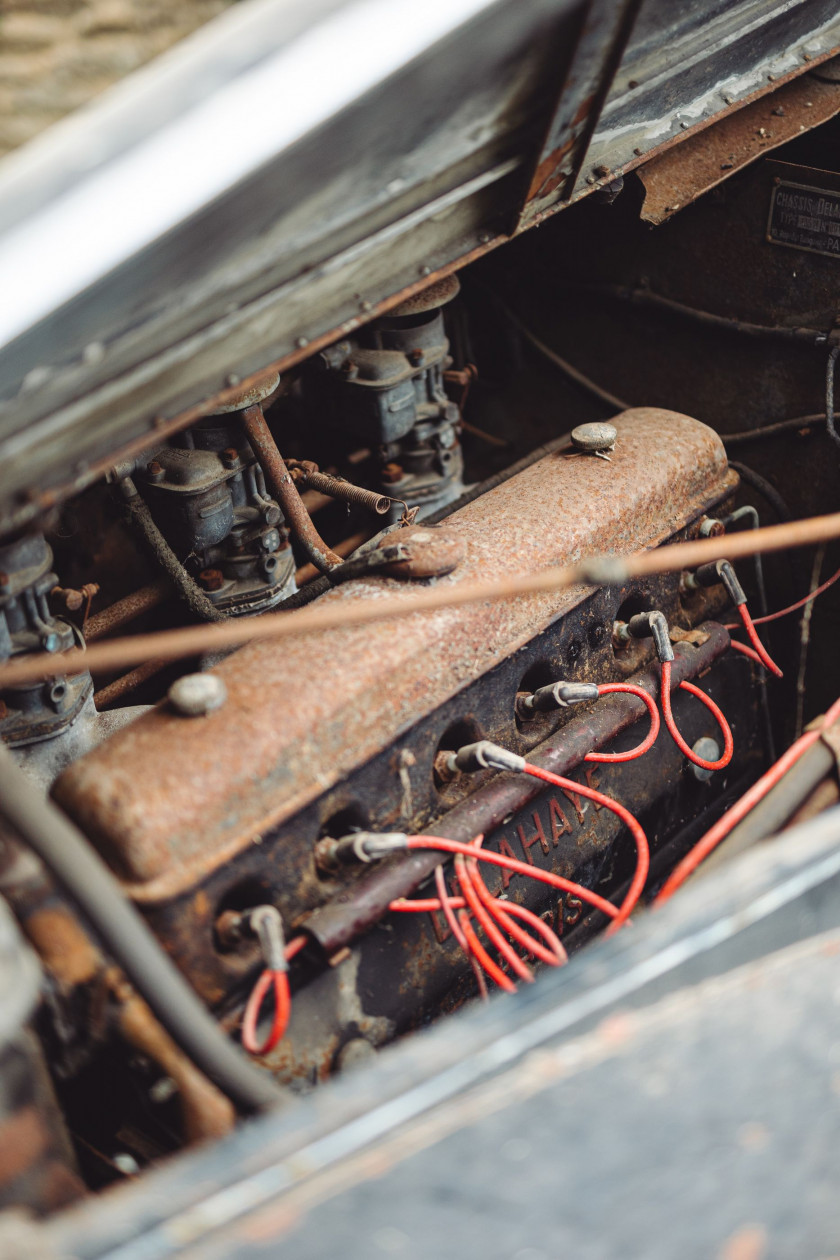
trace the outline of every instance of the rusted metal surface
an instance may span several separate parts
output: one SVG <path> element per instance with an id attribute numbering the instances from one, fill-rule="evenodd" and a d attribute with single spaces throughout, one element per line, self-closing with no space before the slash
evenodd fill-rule
<path id="1" fill-rule="evenodd" d="M 323 541 L 317 531 L 272 436 L 259 404 L 246 408 L 242 415 L 243 427 L 256 457 L 259 462 L 283 512 L 287 524 L 313 564 L 325 573 L 341 564 L 341 559 Z"/>
<path id="2" fill-rule="evenodd" d="M 736 870 L 687 888 L 656 914 L 640 916 L 631 931 L 620 933 L 581 956 L 575 966 L 545 976 L 527 994 L 467 1010 L 376 1058 L 369 1069 L 337 1079 L 292 1109 L 242 1127 L 224 1143 L 177 1162 L 56 1220 L 40 1236 L 56 1256 L 81 1252 L 104 1260 L 141 1245 L 164 1260 L 183 1252 L 183 1237 L 188 1228 L 194 1255 L 271 1260 L 284 1253 L 281 1234 L 301 1226 L 286 1250 L 293 1257 L 319 1257 L 344 1250 L 341 1238 L 325 1252 L 324 1227 L 343 1227 L 356 1255 L 369 1258 L 375 1209 L 390 1242 L 415 1187 L 416 1156 L 422 1147 L 508 1106 L 511 1117 L 536 1090 L 541 1113 L 517 1120 L 525 1156 L 515 1204 L 527 1199 L 549 1228 L 536 1241 L 548 1256 L 566 1220 L 579 1221 L 583 1202 L 592 1212 L 572 1241 L 581 1254 L 596 1240 L 603 1215 L 604 1137 L 618 1135 L 625 1155 L 612 1168 L 610 1181 L 619 1199 L 632 1183 L 651 1211 L 660 1210 L 665 1239 L 658 1258 L 685 1253 L 685 1221 L 675 1227 L 671 1202 L 663 1205 L 660 1184 L 651 1184 L 649 1160 L 639 1164 L 639 1137 L 651 1124 L 651 1106 L 662 1103 L 657 1135 L 664 1135 L 655 1167 L 666 1169 L 674 1153 L 672 1126 L 678 1120 L 686 1137 L 679 1149 L 692 1153 L 674 1185 L 703 1184 L 710 1167 L 721 1175 L 711 1193 L 694 1200 L 690 1230 L 708 1225 L 711 1207 L 730 1203 L 733 1160 L 718 1167 L 722 1124 L 728 1124 L 733 1151 L 740 1145 L 743 1179 L 756 1193 L 733 1208 L 733 1221 L 767 1221 L 768 1187 L 786 1188 L 779 1255 L 827 1254 L 825 1215 L 803 1208 L 819 1177 L 820 1202 L 836 1206 L 836 1176 L 823 1154 L 838 1143 L 832 1047 L 838 1041 L 838 1005 L 825 999 L 837 980 L 837 905 L 840 904 L 835 820 L 818 840 L 811 828 L 740 859 Z M 476 1196 L 487 1193 L 511 1135 L 510 1120 L 478 1142 L 463 1135 L 444 1168 L 453 1185 L 463 1173 L 465 1150 L 489 1152 L 480 1186 L 461 1199 L 465 1256 L 475 1243 Z M 450 1189 L 440 1181 L 413 1197 L 417 1213 L 406 1224 L 407 1255 L 445 1255 L 452 1238 L 448 1213 L 431 1242 L 429 1202 Z M 578 1146 L 588 1148 L 585 1166 L 560 1216 L 551 1195 L 558 1166 L 577 1165 Z M 789 1155 L 812 1125 L 830 1121 L 832 1128 L 804 1171 Z M 354 1217 L 331 1215 L 328 1196 L 370 1178 Z M 778 1160 L 757 1179 L 758 1163 L 767 1153 L 757 1140 L 755 1108 L 765 1108 L 769 1140 Z M 708 1246 L 701 1242 L 697 1253 L 717 1256 L 731 1227 L 713 1210 Z M 520 1213 L 495 1213 L 490 1228 L 506 1225 L 511 1240 L 502 1254 L 514 1254 L 521 1242 Z M 650 1051 L 616 1080 L 616 1063 L 636 1048 L 645 1024 Z M 697 1054 L 686 1060 L 680 1026 L 689 1012 L 698 1030 Z M 650 1217 L 646 1210 L 635 1220 L 639 1254 L 650 1254 Z M 772 1088 L 786 1063 L 793 1090 L 808 1082 L 799 1098 Z M 568 1096 L 548 1105 L 542 1084 L 566 1080 Z M 382 1178 L 405 1158 L 415 1158 L 383 1197 Z M 610 1254 L 627 1255 L 626 1221 L 618 1221 Z M 710 1143 L 697 1147 L 697 1114 L 704 1098 Z M 602 1069 L 581 1103 L 581 1074 L 593 1065 Z M 757 1247 L 729 1249 L 729 1259 L 758 1256 Z M 533 1124 L 543 1123 L 545 1143 L 533 1145 Z M 379 1137 L 371 1146 L 370 1113 L 380 1122 Z M 819 973 L 806 974 L 799 965 L 807 954 Z M 499 1253 L 498 1236 L 487 1239 L 487 1254 Z M 766 1046 L 767 1035 L 779 1033 L 785 1044 Z M 758 1026 L 753 998 L 762 991 Z M 442 1147 L 434 1147 L 437 1170 L 442 1167 Z M 720 1080 L 734 1091 L 721 1100 Z M 813 1245 L 802 1246 L 802 1225 Z M 780 1099 L 786 1132 L 780 1137 Z"/>
<path id="3" fill-rule="evenodd" d="M 333 549 L 339 556 L 346 557 L 370 538 L 370 531 L 362 531 L 336 543 Z M 295 579 L 299 588 L 319 576 L 319 570 L 312 563 L 306 563 L 296 570 Z"/>
<path id="4" fill-rule="evenodd" d="M 419 852 L 408 857 L 377 865 L 340 896 L 316 910 L 302 925 L 329 956 L 355 940 L 386 914 L 390 901 L 410 895 L 433 872 L 441 857 L 432 852 Z M 630 696 L 615 695 L 570 720 L 552 745 L 529 755 L 532 761 L 555 774 L 566 775 L 580 764 L 588 752 L 602 750 L 646 712 L 642 702 Z M 491 835 L 505 821 L 546 791 L 540 781 L 519 775 L 506 774 L 498 776 L 449 812 L 435 827 L 435 834 L 469 843 L 477 834 Z M 676 692 L 681 681 L 696 678 L 727 650 L 730 635 L 721 625 L 706 623 L 703 628 L 707 636 L 701 646 L 676 650 L 671 689 Z M 657 668 L 632 677 L 632 681 L 654 695 L 659 693 Z"/>
<path id="5" fill-rule="evenodd" d="M 453 530 L 439 524 L 429 525 L 407 525 L 385 535 L 377 545 L 348 560 L 341 568 L 331 572 L 331 580 L 335 583 L 356 579 L 372 573 L 408 580 L 419 580 L 447 576 L 463 562 L 465 551 L 463 540 Z"/>
<path id="6" fill-rule="evenodd" d="M 571 195 L 579 179 L 590 143 L 599 123 L 600 115 L 611 89 L 640 8 L 640 0 L 624 0 L 617 4 L 610 0 L 596 0 L 589 8 L 570 71 L 544 141 L 518 223 L 520 231 L 550 205 Z"/>
<path id="7" fill-rule="evenodd" d="M 713 125 L 645 164 L 638 173 L 647 192 L 640 216 L 647 222 L 659 224 L 764 154 L 835 116 L 840 110 L 840 83 L 821 81 L 810 74 L 796 79 L 745 107 L 723 117 Z"/>
<path id="8" fill-rule="evenodd" d="M 171 586 L 165 579 L 160 579 L 141 588 L 90 617 L 85 624 L 85 641 L 93 641 L 121 629 L 144 614 L 159 606 L 173 593 Z"/>
<path id="9" fill-rule="evenodd" d="M 48 894 L 43 904 L 26 913 L 20 895 L 16 908 L 22 916 L 24 931 L 38 953 L 46 970 L 63 991 L 68 992 L 78 985 L 91 984 L 104 967 L 103 955 L 82 927 L 78 919 L 64 904 Z"/>
<path id="10" fill-rule="evenodd" d="M 235 383 L 235 378 L 231 378 L 224 400 L 218 403 L 216 414 L 229 414 L 261 405 L 279 390 L 281 382 L 280 374 L 276 369 L 271 368 L 253 375 L 240 383 Z"/>
<path id="11" fill-rule="evenodd" d="M 68 770 L 56 785 L 57 800 L 77 820 L 138 895 L 171 895 L 227 861 L 389 744 L 401 732 L 509 656 L 586 597 L 586 586 L 414 614 L 397 624 L 349 625 L 284 645 L 255 642 L 215 668 L 229 690 L 226 706 L 198 722 L 188 722 L 161 706 Z M 658 544 L 697 517 L 735 485 L 718 438 L 704 426 L 682 415 L 641 408 L 618 418 L 619 440 L 611 463 L 553 454 L 453 514 L 448 523 L 467 549 L 463 565 L 440 585 L 453 591 L 484 575 L 513 576 L 603 551 L 625 552 Z M 327 612 L 382 600 L 402 589 L 392 578 L 352 582 L 325 595 L 317 606 Z"/>
<path id="12" fill-rule="evenodd" d="M 399 318 L 425 313 L 439 308 L 453 300 L 460 291 L 460 282 L 455 274 L 449 274 L 407 296 L 390 310 L 390 314 Z"/>
<path id="13" fill-rule="evenodd" d="M 560 106 L 565 115 L 553 117 L 520 217 L 519 230 L 539 224 L 548 216 L 594 191 L 604 189 L 630 171 L 681 153 L 687 141 L 702 147 L 707 129 L 721 124 L 802 75 L 803 71 L 835 58 L 840 50 L 836 28 L 823 28 L 820 40 L 794 40 L 792 30 L 783 35 L 774 57 L 768 58 L 766 47 L 746 74 L 727 74 L 727 66 L 717 83 L 711 76 L 722 72 L 710 63 L 707 76 L 697 76 L 698 65 L 680 68 L 672 49 L 654 29 L 681 25 L 675 10 L 649 3 L 643 10 L 631 44 L 631 54 L 606 81 L 614 84 L 600 126 L 583 142 L 593 109 L 598 103 L 596 84 L 604 49 L 588 47 L 585 30 Z M 613 22 L 610 38 L 620 46 L 620 9 L 610 5 L 592 9 L 589 22 L 604 40 L 603 28 Z M 575 87 L 582 70 L 591 77 L 590 92 L 581 102 L 576 115 L 570 116 L 570 105 L 576 102 Z M 685 9 L 686 20 L 704 22 L 711 16 Z M 681 71 L 684 82 L 677 87 L 671 76 Z M 747 47 L 737 55 L 755 56 Z M 714 47 L 704 31 L 706 49 Z M 715 16 L 728 20 L 722 7 Z M 644 64 L 647 56 L 652 56 L 657 64 Z M 651 101 L 646 108 L 642 103 L 648 93 Z M 748 47 L 750 32 L 745 32 Z"/>

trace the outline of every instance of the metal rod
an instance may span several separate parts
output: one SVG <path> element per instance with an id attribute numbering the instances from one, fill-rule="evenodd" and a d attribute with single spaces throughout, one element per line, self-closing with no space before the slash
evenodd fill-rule
<path id="1" fill-rule="evenodd" d="M 248 619 L 178 628 L 97 643 L 84 651 L 77 649 L 57 655 L 39 652 L 0 665 L 0 688 L 89 670 L 126 668 L 156 657 L 173 660 L 199 653 L 232 648 L 256 639 L 281 639 L 353 625 L 360 625 L 409 616 L 417 612 L 459 607 L 477 601 L 507 599 L 583 586 L 617 585 L 655 574 L 677 572 L 721 559 L 733 561 L 756 555 L 812 545 L 840 537 L 840 512 L 731 535 L 682 542 L 624 556 L 604 555 L 515 577 L 476 580 L 402 592 L 389 597 L 310 606 L 290 612 L 263 613 Z"/>
<path id="2" fill-rule="evenodd" d="M 342 559 L 326 545 L 319 535 L 305 506 L 267 425 L 261 407 L 257 404 L 242 411 L 241 418 L 248 440 L 259 462 L 283 512 L 286 522 L 305 552 L 309 560 L 323 573 L 327 573 L 342 563 Z"/>
<path id="3" fill-rule="evenodd" d="M 163 603 L 173 592 L 171 585 L 166 579 L 160 579 L 141 588 L 90 617 L 85 623 L 84 632 L 86 641 L 91 642 L 117 630 Z"/>
<path id="4" fill-rule="evenodd" d="M 166 660 L 153 659 L 143 663 L 134 669 L 109 683 L 94 693 L 94 705 L 100 711 L 140 686 L 161 671 L 170 663 Z"/>

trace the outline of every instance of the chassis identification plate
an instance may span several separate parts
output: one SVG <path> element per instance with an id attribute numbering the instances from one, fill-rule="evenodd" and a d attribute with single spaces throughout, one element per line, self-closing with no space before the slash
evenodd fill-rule
<path id="1" fill-rule="evenodd" d="M 834 257 L 840 257 L 840 192 L 780 180 L 773 186 L 767 232 L 767 240 L 774 243 Z"/>

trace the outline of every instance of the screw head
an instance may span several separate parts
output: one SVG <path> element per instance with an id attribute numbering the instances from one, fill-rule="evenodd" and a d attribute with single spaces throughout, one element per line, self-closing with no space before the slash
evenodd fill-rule
<path id="1" fill-rule="evenodd" d="M 198 673 L 183 676 L 171 685 L 168 692 L 168 699 L 174 710 L 183 716 L 193 717 L 206 715 L 222 707 L 227 697 L 227 689 L 222 679 L 210 673 Z"/>
<path id="2" fill-rule="evenodd" d="M 578 426 L 572 431 L 571 436 L 572 443 L 578 450 L 591 453 L 607 451 L 614 447 L 617 436 L 617 431 L 614 425 L 604 422 L 593 422 Z"/>
<path id="3" fill-rule="evenodd" d="M 150 480 L 155 481 L 161 481 L 164 477 L 165 474 L 163 466 L 156 460 L 152 460 L 147 466 L 147 474 Z"/>
<path id="4" fill-rule="evenodd" d="M 221 453 L 222 464 L 227 468 L 234 468 L 239 461 L 239 454 L 235 447 L 230 447 L 224 449 Z"/>

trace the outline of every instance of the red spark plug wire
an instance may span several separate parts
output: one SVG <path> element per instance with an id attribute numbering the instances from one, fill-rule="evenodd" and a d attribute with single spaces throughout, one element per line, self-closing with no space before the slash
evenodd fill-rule
<path id="1" fill-rule="evenodd" d="M 455 908 L 463 907 L 464 903 L 463 899 L 453 899 L 448 895 L 442 864 L 435 867 L 435 877 L 438 894 L 438 904 L 433 909 L 441 909 L 453 936 L 470 962 L 481 999 L 486 1001 L 488 996 L 485 974 L 471 950 L 454 912 Z M 414 909 L 413 903 L 404 902 L 403 904 L 392 903 L 390 909 Z"/>
<path id="2" fill-rule="evenodd" d="M 409 850 L 432 850 L 474 857 L 481 861 L 504 868 L 546 884 L 586 902 L 612 919 L 616 919 L 620 912 L 615 905 L 586 887 L 564 878 L 542 868 L 491 850 L 477 850 L 472 846 L 463 842 L 430 835 L 415 835 L 406 837 L 404 846 Z M 402 910 L 415 907 L 418 903 L 398 898 L 389 905 L 391 910 Z M 570 783 L 572 790 L 579 792 L 581 785 L 571 781 L 563 781 Z"/>
<path id="3" fill-rule="evenodd" d="M 737 611 L 755 652 L 759 658 L 761 664 L 777 677 L 781 678 L 784 674 L 781 669 L 771 658 L 764 647 L 759 636 L 745 602 L 737 605 Z"/>
<path id="4" fill-rule="evenodd" d="M 719 727 L 724 740 L 724 752 L 718 760 L 710 761 L 695 754 L 683 738 L 676 725 L 671 706 L 671 661 L 661 661 L 661 701 L 663 714 L 666 726 L 675 742 L 685 756 L 695 765 L 706 770 L 714 771 L 722 769 L 728 765 L 733 755 L 734 745 L 731 730 L 721 710 L 711 698 L 699 688 L 687 681 L 680 681 L 679 688 L 695 696 L 707 707 L 714 717 Z"/>
<path id="5" fill-rule="evenodd" d="M 490 893 L 482 877 L 476 859 L 470 859 L 467 864 L 476 892 L 503 929 L 534 958 L 538 957 L 550 965 L 557 965 L 568 960 L 566 952 L 553 930 L 529 910 L 517 906 L 515 910 L 508 903 L 504 903 Z M 513 921 L 511 913 L 530 923 L 548 942 L 548 949 Z M 482 847 L 484 837 L 481 833 L 472 841 L 476 850 Z"/>
<path id="6" fill-rule="evenodd" d="M 291 995 L 288 976 L 287 964 L 305 946 L 307 939 L 303 934 L 292 939 L 284 948 L 284 967 L 266 967 L 260 975 L 250 995 L 243 1015 L 241 1037 L 243 1048 L 252 1055 L 261 1056 L 272 1051 L 285 1035 L 291 1012 Z M 257 1031 L 262 1005 L 270 990 L 273 990 L 274 1006 L 272 1021 L 268 1034 L 262 1042 L 258 1040 Z"/>
<path id="7" fill-rule="evenodd" d="M 752 619 L 754 626 L 774 621 L 801 609 L 814 600 L 840 579 L 840 569 L 812 592 L 791 605 L 772 613 Z M 740 629 L 737 623 L 725 625 L 726 630 Z"/>
<path id="8" fill-rule="evenodd" d="M 555 932 L 530 910 L 515 903 L 505 903 L 491 895 L 481 876 L 475 859 L 471 857 L 466 878 L 486 910 L 506 932 L 532 956 L 554 966 L 567 962 L 567 954 Z M 472 943 L 453 911 L 471 904 L 466 898 L 451 898 L 446 888 L 442 865 L 435 869 L 438 898 L 409 901 L 401 899 L 390 904 L 393 911 L 443 911 L 453 935 L 471 962 L 482 998 L 486 998 L 487 992 L 482 969 L 483 956 L 472 949 Z M 503 956 L 511 962 L 506 943 L 500 943 L 480 913 L 476 916 Z M 543 936 L 548 948 L 518 925 L 514 918 L 521 918 Z M 455 857 L 460 881 L 464 878 L 465 858 L 460 854 Z M 472 843 L 472 847 L 480 849 L 484 835 L 479 835 Z M 514 966 L 520 975 L 523 965 L 518 957 Z M 526 967 L 522 978 L 534 979 Z M 488 974 L 499 983 L 492 969 Z"/>
<path id="9" fill-rule="evenodd" d="M 616 800 L 588 786 L 552 773 L 525 761 L 524 772 L 567 791 L 576 793 L 610 810 L 625 823 L 635 840 L 637 856 L 636 866 L 630 888 L 607 931 L 610 935 L 626 922 L 636 905 L 643 890 L 649 870 L 649 846 L 645 832 L 634 815 Z"/>
<path id="10" fill-rule="evenodd" d="M 568 960 L 568 954 L 554 930 L 537 915 L 525 907 L 512 902 L 506 902 L 496 899 L 494 904 L 497 917 L 508 932 L 531 956 L 553 966 L 564 965 Z M 548 945 L 547 949 L 529 933 L 519 927 L 512 919 L 512 915 L 525 921 L 535 930 L 542 934 Z"/>
<path id="11" fill-rule="evenodd" d="M 753 649 L 735 640 L 730 639 L 729 647 L 734 650 L 747 657 L 754 662 L 762 666 L 764 663 L 758 653 Z M 731 628 L 738 628 L 736 627 L 728 627 Z"/>
<path id="12" fill-rule="evenodd" d="M 458 853 L 455 858 L 455 868 L 460 886 L 470 911 L 499 955 L 504 959 L 519 978 L 527 983 L 532 983 L 534 978 L 531 970 L 504 938 L 491 913 L 486 906 L 477 891 L 463 855 Z"/>
<path id="13" fill-rule="evenodd" d="M 823 730 L 835 723 L 840 717 L 840 699 L 828 709 L 820 727 L 805 732 L 777 761 L 718 821 L 697 843 L 674 869 L 653 902 L 653 906 L 659 906 L 668 900 L 714 849 L 767 794 L 784 776 L 810 746 L 818 741 Z"/>
<path id="14" fill-rule="evenodd" d="M 261 974 L 248 1000 L 243 1017 L 241 1037 L 243 1047 L 252 1055 L 261 1056 L 270 1052 L 280 1041 L 286 1032 L 291 1008 L 291 999 L 288 972 L 266 969 Z M 261 1008 L 266 995 L 273 986 L 274 994 L 274 1008 L 272 1022 L 269 1032 L 262 1042 L 258 1041 L 257 1030 Z"/>
<path id="15" fill-rule="evenodd" d="M 516 993 L 516 985 L 500 968 L 485 950 L 474 931 L 467 910 L 461 909 L 458 916 L 461 929 L 467 941 L 470 952 L 491 979 L 507 993 Z"/>
<path id="16" fill-rule="evenodd" d="M 659 734 L 660 724 L 659 712 L 654 698 L 646 691 L 637 685 L 620 683 L 598 684 L 599 696 L 617 693 L 631 694 L 641 699 L 646 706 L 650 717 L 650 729 L 645 739 L 631 750 L 620 753 L 599 753 L 591 752 L 585 755 L 584 761 L 602 763 L 616 763 L 629 762 L 647 753 L 654 744 Z"/>
<path id="17" fill-rule="evenodd" d="M 777 677 L 782 677 L 782 671 L 768 654 L 759 637 L 747 606 L 747 597 L 729 560 L 722 559 L 706 565 L 701 565 L 694 574 L 694 581 L 701 586 L 723 584 L 729 597 L 734 605 L 749 639 L 763 666 Z"/>
<path id="18" fill-rule="evenodd" d="M 533 928 L 541 933 L 550 944 L 550 952 L 546 950 L 543 960 L 554 965 L 567 962 L 568 956 L 555 932 L 534 913 L 522 905 L 496 898 L 494 908 L 495 912 L 502 911 L 505 916 L 513 915 L 530 923 Z M 389 910 L 396 913 L 413 912 L 438 912 L 445 909 L 439 897 L 409 900 L 401 898 L 390 903 Z M 535 955 L 542 957 L 536 948 L 539 944 L 528 933 L 522 932 L 522 946 Z M 465 898 L 452 897 L 445 893 L 446 901 L 451 911 L 463 909 L 466 905 Z M 460 940 L 456 932 L 456 939 Z"/>

